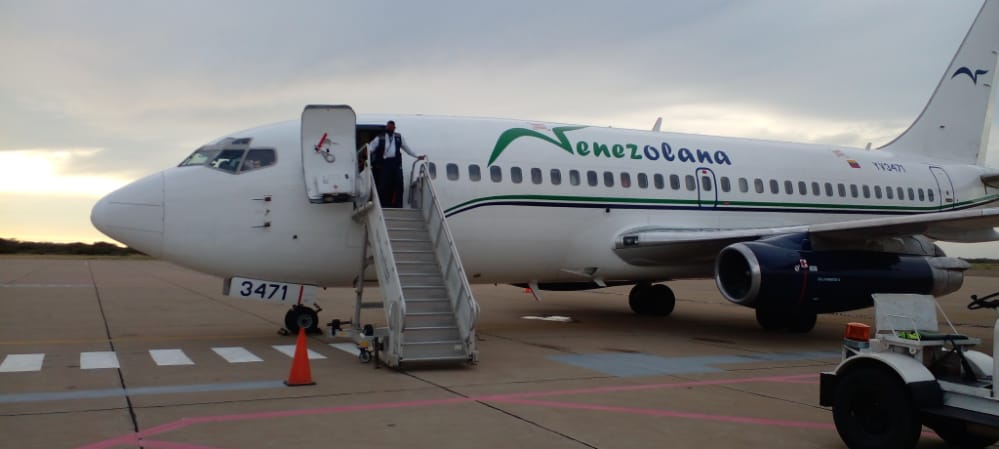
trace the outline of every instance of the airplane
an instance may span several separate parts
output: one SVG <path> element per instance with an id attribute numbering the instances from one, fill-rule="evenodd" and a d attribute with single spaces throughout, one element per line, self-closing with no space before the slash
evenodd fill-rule
<path id="1" fill-rule="evenodd" d="M 228 134 L 194 151 L 179 164 L 133 182 L 97 201 L 90 216 L 94 226 L 109 237 L 150 255 L 206 273 L 242 281 L 243 296 L 287 296 L 288 284 L 309 296 L 319 287 L 356 285 L 365 244 L 365 227 L 351 218 L 364 199 L 366 143 L 382 132 L 386 121 L 394 120 L 411 146 L 428 159 L 404 167 L 406 180 L 425 172 L 432 181 L 470 283 L 527 285 L 536 296 L 545 290 L 581 290 L 632 284 L 628 304 L 637 315 L 670 315 L 676 296 L 662 281 L 713 277 L 724 299 L 753 309 L 762 328 L 803 334 L 815 327 L 817 315 L 872 306 L 871 293 L 947 294 L 960 288 L 967 262 L 946 255 L 934 242 L 989 242 L 999 240 L 999 169 L 985 166 L 999 47 L 999 0 L 987 0 L 921 114 L 901 135 L 877 149 L 805 144 L 663 132 L 659 125 L 645 131 L 522 120 L 411 115 L 356 115 L 349 106 L 306 106 L 302 118 Z M 316 327 L 316 312 L 297 302 L 284 317 L 289 331 Z"/>

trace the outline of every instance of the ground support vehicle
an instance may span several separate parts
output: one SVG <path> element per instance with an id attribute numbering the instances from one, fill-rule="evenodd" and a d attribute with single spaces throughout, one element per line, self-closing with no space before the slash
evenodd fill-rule
<path id="1" fill-rule="evenodd" d="M 999 371 L 999 319 L 994 328 L 994 346 L 992 355 L 970 349 L 981 341 L 958 334 L 932 295 L 875 294 L 876 333 L 871 339 L 870 327 L 861 323 L 849 323 L 843 345 L 843 360 L 833 372 L 822 373 L 820 385 L 820 405 L 832 407 L 836 429 L 850 449 L 896 448 L 909 449 L 916 445 L 924 425 L 932 429 L 951 446 L 963 448 L 984 448 L 999 441 L 999 399 L 993 382 Z M 981 298 L 973 296 L 969 309 L 987 308 L 999 311 L 999 292 Z M 952 333 L 937 333 L 937 308 L 947 321 Z"/>

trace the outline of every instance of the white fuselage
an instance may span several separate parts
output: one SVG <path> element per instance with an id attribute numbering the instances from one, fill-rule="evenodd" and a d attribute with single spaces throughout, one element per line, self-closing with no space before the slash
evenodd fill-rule
<path id="1" fill-rule="evenodd" d="M 679 254 L 673 263 L 652 267 L 631 265 L 613 253 L 615 239 L 624 232 L 652 226 L 689 230 L 768 228 L 979 207 L 999 199 L 999 192 L 980 182 L 984 169 L 974 165 L 936 164 L 883 151 L 593 127 L 559 128 L 566 125 L 508 120 L 418 116 L 392 117 L 414 151 L 428 156 L 436 174 L 434 182 L 471 283 L 556 282 L 587 282 L 578 272 L 596 267 L 603 280 L 652 280 L 711 276 L 714 254 Z M 175 167 L 150 176 L 106 197 L 94 208 L 94 223 L 109 235 L 133 247 L 190 268 L 222 276 L 239 276 L 327 286 L 348 286 L 359 273 L 364 226 L 352 220 L 353 203 L 310 204 L 306 194 L 298 120 L 232 134 L 233 138 L 252 138 L 250 148 L 274 148 L 278 162 L 265 168 L 235 174 L 203 166 Z M 383 125 L 386 116 L 360 116 L 357 125 Z M 412 159 L 407 156 L 403 163 L 405 180 L 409 182 Z M 511 176 L 517 168 L 522 175 L 519 183 Z"/>

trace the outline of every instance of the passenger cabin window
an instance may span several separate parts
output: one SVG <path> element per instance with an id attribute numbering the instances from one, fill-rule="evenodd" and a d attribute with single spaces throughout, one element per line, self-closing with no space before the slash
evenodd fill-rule
<path id="1" fill-rule="evenodd" d="M 655 174 L 653 178 L 655 188 L 661 190 L 665 188 L 665 180 L 663 175 L 661 174 Z"/>
<path id="2" fill-rule="evenodd" d="M 791 195 L 794 193 L 794 186 L 792 182 L 788 180 L 784 180 L 784 190 L 786 194 Z"/>
<path id="3" fill-rule="evenodd" d="M 902 187 L 897 187 L 897 197 L 899 200 L 903 200 L 905 199 L 905 195 L 904 190 Z"/>
<path id="4" fill-rule="evenodd" d="M 648 178 L 646 174 L 644 173 L 638 173 L 637 178 L 638 186 L 643 189 L 647 189 L 649 185 Z"/>
<path id="5" fill-rule="evenodd" d="M 756 193 L 760 193 L 760 194 L 764 193 L 765 189 L 763 180 L 758 178 L 754 179 L 754 186 Z"/>
<path id="6" fill-rule="evenodd" d="M 888 186 L 889 187 L 885 187 L 885 193 L 888 200 L 894 199 L 894 190 L 892 187 Z"/>
<path id="7" fill-rule="evenodd" d="M 469 179 L 474 182 L 480 181 L 481 177 L 481 171 L 478 165 L 473 164 L 468 166 L 469 175 Z"/>
<path id="8" fill-rule="evenodd" d="M 540 184 L 543 182 L 542 173 L 541 169 L 537 168 L 532 168 L 531 171 L 531 179 L 533 184 Z"/>
<path id="9" fill-rule="evenodd" d="M 820 196 L 821 194 L 820 184 L 817 182 L 813 182 L 811 183 L 812 195 L 815 196 Z"/>
<path id="10" fill-rule="evenodd" d="M 437 179 L 437 175 L 436 164 L 432 162 L 428 164 L 428 169 L 431 179 Z"/>
<path id="11" fill-rule="evenodd" d="M 721 188 L 723 192 L 730 192 L 731 190 L 731 183 L 729 178 L 727 177 L 722 177 L 721 180 Z"/>
<path id="12" fill-rule="evenodd" d="M 838 193 L 840 197 L 846 197 L 846 188 L 845 184 L 839 183 L 837 186 Z"/>
<path id="13" fill-rule="evenodd" d="M 578 170 L 570 170 L 569 175 L 570 184 L 573 186 L 577 186 L 581 184 L 581 180 L 580 173 Z"/>
<path id="14" fill-rule="evenodd" d="M 591 171 L 587 171 L 587 182 L 589 186 L 597 186 L 598 184 L 598 175 L 595 171 L 589 170 Z"/>
<path id="15" fill-rule="evenodd" d="M 832 184 L 828 182 L 824 184 L 825 195 L 829 197 L 835 196 L 834 195 L 834 193 Z"/>
<path id="16" fill-rule="evenodd" d="M 562 182 L 562 175 L 560 170 L 558 169 L 551 169 L 550 171 L 550 175 L 551 183 L 554 185 L 560 185 Z"/>
<path id="17" fill-rule="evenodd" d="M 708 176 L 702 176 L 701 181 L 701 186 L 699 187 L 705 191 L 711 191 L 712 189 L 712 184 L 713 184 L 710 177 Z"/>
<path id="18" fill-rule="evenodd" d="M 502 182 L 502 169 L 497 166 L 491 166 L 490 169 L 490 177 L 492 181 L 497 183 Z"/>
<path id="19" fill-rule="evenodd" d="M 877 185 L 875 186 L 874 187 L 874 194 L 876 199 L 881 199 L 883 195 L 881 186 Z"/>
<path id="20" fill-rule="evenodd" d="M 612 172 L 606 171 L 603 173 L 604 185 L 607 187 L 613 187 L 614 185 L 614 175 Z"/>
<path id="21" fill-rule="evenodd" d="M 512 182 L 516 184 L 520 184 L 523 180 L 523 176 L 522 171 L 520 167 L 511 167 L 511 172 L 510 177 Z"/>
<path id="22" fill-rule="evenodd" d="M 908 188 L 908 197 L 910 201 L 914 201 L 915 199 L 914 189 L 912 188 Z"/>
<path id="23" fill-rule="evenodd" d="M 626 188 L 630 188 L 631 186 L 631 178 L 629 173 L 622 172 L 620 175 L 620 182 L 622 187 Z"/>
<path id="24" fill-rule="evenodd" d="M 697 189 L 697 183 L 696 178 L 692 175 L 686 175 L 685 177 L 685 181 L 686 189 L 689 191 L 693 191 Z"/>
<path id="25" fill-rule="evenodd" d="M 671 189 L 675 190 L 679 190 L 680 188 L 680 180 L 679 176 L 674 174 L 675 175 L 670 175 L 669 180 L 670 178 L 670 185 Z"/>
<path id="26" fill-rule="evenodd" d="M 448 180 L 459 180 L 459 173 L 458 166 L 453 163 L 448 163 L 446 166 L 446 175 Z"/>
<path id="27" fill-rule="evenodd" d="M 769 183 L 770 187 L 770 192 L 773 194 L 778 194 L 780 190 L 779 182 L 776 180 L 771 179 Z"/>
<path id="28" fill-rule="evenodd" d="M 862 190 L 864 198 L 869 198 L 871 197 L 871 193 L 870 189 L 868 185 L 863 185 L 862 188 Z"/>
<path id="29" fill-rule="evenodd" d="M 918 197 L 919 201 L 925 201 L 924 189 L 920 188 L 916 191 L 918 192 Z"/>
<path id="30" fill-rule="evenodd" d="M 739 188 L 740 192 L 744 193 L 748 193 L 749 189 L 748 180 L 745 178 L 739 178 L 738 182 L 739 184 Z"/>
<path id="31" fill-rule="evenodd" d="M 807 195 L 808 191 L 808 187 L 806 183 L 802 181 L 799 181 L 797 185 L 798 185 L 798 191 L 800 195 Z"/>
<path id="32" fill-rule="evenodd" d="M 927 193 L 928 201 L 933 202 L 935 201 L 935 197 L 933 189 L 927 189 Z"/>

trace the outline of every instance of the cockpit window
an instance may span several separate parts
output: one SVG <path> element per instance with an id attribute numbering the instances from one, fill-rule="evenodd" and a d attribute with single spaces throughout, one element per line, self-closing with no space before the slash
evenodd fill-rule
<path id="1" fill-rule="evenodd" d="M 245 150 L 239 149 L 222 149 L 208 165 L 211 167 L 224 171 L 235 173 L 238 169 L 242 161 Z"/>
<path id="2" fill-rule="evenodd" d="M 204 165 L 215 158 L 216 155 L 220 150 L 216 148 L 210 148 L 202 147 L 198 149 L 178 165 L 181 166 L 195 166 Z"/>
<path id="3" fill-rule="evenodd" d="M 203 166 L 235 174 L 271 166 L 276 163 L 276 153 L 275 149 L 247 148 L 251 138 L 241 138 L 239 139 L 228 139 L 216 144 L 203 146 L 186 158 L 179 166 Z"/>
<path id="4" fill-rule="evenodd" d="M 247 153 L 242 166 L 241 172 L 244 172 L 269 166 L 274 165 L 276 161 L 275 152 L 273 149 L 250 149 Z"/>

